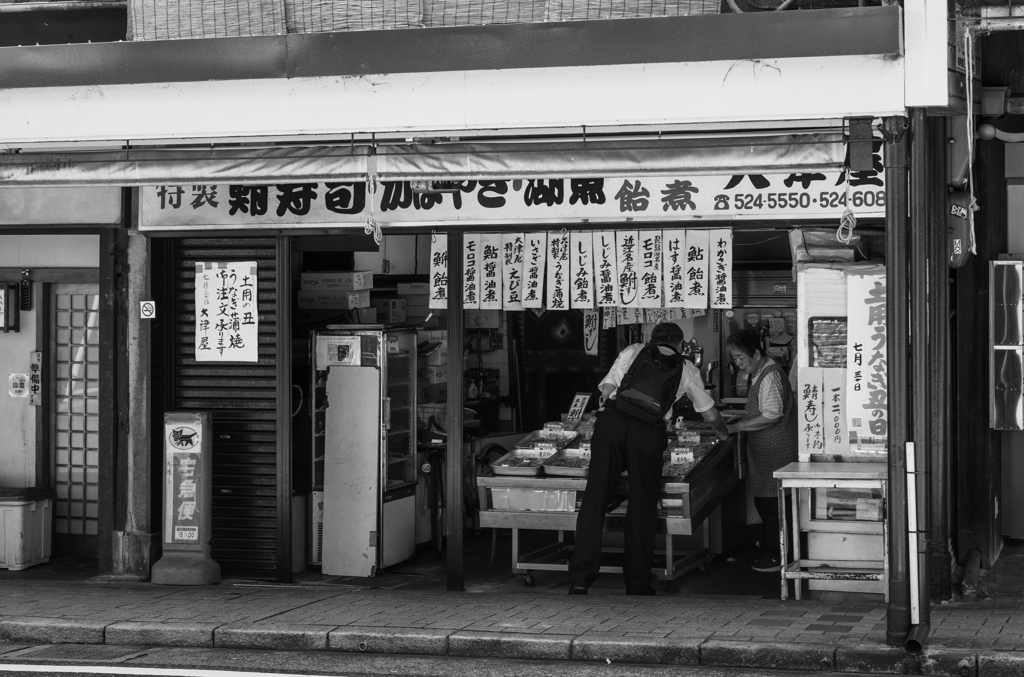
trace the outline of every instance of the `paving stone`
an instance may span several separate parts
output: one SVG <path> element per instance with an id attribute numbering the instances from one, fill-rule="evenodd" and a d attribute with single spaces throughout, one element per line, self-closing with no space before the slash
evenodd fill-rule
<path id="1" fill-rule="evenodd" d="M 794 621 L 788 620 L 758 618 L 747 621 L 747 625 L 752 626 L 781 627 L 788 627 L 792 625 Z"/>
<path id="2" fill-rule="evenodd" d="M 820 670 L 831 671 L 834 666 L 834 648 L 824 644 L 802 644 L 786 642 L 755 642 L 736 640 L 709 640 L 700 646 L 701 666 L 749 668 L 784 670 Z"/>
<path id="3" fill-rule="evenodd" d="M 108 625 L 105 630 L 105 644 L 160 646 L 203 647 L 214 647 L 214 631 L 220 624 L 216 623 L 148 622 L 124 621 Z"/>
<path id="4" fill-rule="evenodd" d="M 613 662 L 685 665 L 699 665 L 701 640 L 695 639 L 670 637 L 661 639 L 645 639 L 633 638 L 605 639 L 587 636 L 581 636 L 572 641 L 572 659 L 584 661 L 602 661 L 609 660 Z"/>
<path id="5" fill-rule="evenodd" d="M 818 620 L 822 622 L 837 623 L 855 623 L 860 622 L 863 618 L 863 616 L 853 616 L 833 614 L 833 615 L 821 615 Z"/>
<path id="6" fill-rule="evenodd" d="M 892 647 L 885 644 L 870 644 L 844 645 L 840 644 L 836 649 L 835 669 L 839 672 L 867 672 L 876 673 L 907 674 L 906 665 L 908 658 L 907 653 L 901 648 Z"/>
<path id="7" fill-rule="evenodd" d="M 32 644 L 58 644 L 63 643 L 86 644 L 102 644 L 104 640 L 104 629 L 109 622 L 103 621 L 68 618 L 20 618 L 0 621 L 0 639 L 11 642 L 24 642 Z"/>
<path id="8" fill-rule="evenodd" d="M 448 652 L 450 656 L 505 658 L 547 660 L 569 660 L 573 635 L 527 634 L 512 632 L 499 632 L 459 631 L 448 636 Z"/>
<path id="9" fill-rule="evenodd" d="M 328 626 L 289 624 L 268 624 L 238 623 L 218 627 L 214 632 L 214 645 L 220 648 L 279 650 L 292 650 L 299 651 L 322 650 L 327 648 L 328 634 L 334 626 Z"/>
<path id="10" fill-rule="evenodd" d="M 451 631 L 438 629 L 419 629 L 383 630 L 377 628 L 348 626 L 333 630 L 328 633 L 328 648 L 337 651 L 397 654 L 444 655 L 448 652 L 448 637 Z"/>

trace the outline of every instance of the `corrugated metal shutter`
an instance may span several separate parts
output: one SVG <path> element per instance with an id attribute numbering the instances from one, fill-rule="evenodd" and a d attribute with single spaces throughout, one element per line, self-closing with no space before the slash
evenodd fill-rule
<path id="1" fill-rule="evenodd" d="M 272 238 L 188 238 L 174 241 L 173 261 L 173 411 L 204 410 L 213 413 L 213 528 L 212 557 L 221 565 L 224 577 L 274 580 L 277 566 L 277 416 L 276 311 L 277 299 L 276 240 Z M 258 261 L 259 363 L 197 363 L 194 358 L 195 308 L 195 263 L 202 261 Z"/>

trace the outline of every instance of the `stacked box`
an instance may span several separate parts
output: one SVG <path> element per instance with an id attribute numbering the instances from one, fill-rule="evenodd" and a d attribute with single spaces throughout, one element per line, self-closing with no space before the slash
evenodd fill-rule
<path id="1" fill-rule="evenodd" d="M 394 324 L 406 322 L 406 303 L 404 299 L 376 299 L 372 301 L 372 306 L 376 309 L 378 320 L 383 323 Z"/>
<path id="2" fill-rule="evenodd" d="M 417 283 L 401 283 L 397 285 L 397 294 L 406 301 L 406 315 L 410 323 L 416 323 L 421 322 L 429 315 L 431 311 L 429 307 L 429 283 L 423 282 Z"/>
<path id="3" fill-rule="evenodd" d="M 448 369 L 447 365 L 441 366 L 428 366 L 420 367 L 419 374 L 419 381 L 420 385 L 431 385 L 447 383 L 448 377 Z"/>

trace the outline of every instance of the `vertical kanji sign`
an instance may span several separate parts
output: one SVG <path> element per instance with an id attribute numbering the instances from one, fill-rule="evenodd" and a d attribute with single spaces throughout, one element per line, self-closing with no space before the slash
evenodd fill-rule
<path id="1" fill-rule="evenodd" d="M 429 309 L 446 309 L 448 304 L 448 252 L 447 237 L 443 235 L 432 234 L 431 239 L 429 295 L 428 303 Z"/>
<path id="2" fill-rule="evenodd" d="M 574 233 L 570 233 L 570 307 L 584 309 L 594 308 L 595 304 L 594 273 L 593 266 L 593 239 L 591 233 Z"/>
<path id="3" fill-rule="evenodd" d="M 547 233 L 527 233 L 526 240 L 524 271 L 524 288 L 522 304 L 524 308 L 542 308 L 544 304 L 544 284 L 547 256 Z"/>
<path id="4" fill-rule="evenodd" d="M 617 253 L 616 257 L 618 272 L 620 300 L 620 307 L 640 307 L 638 245 L 639 235 L 638 231 L 615 231 Z"/>
<path id="5" fill-rule="evenodd" d="M 685 301 L 686 287 L 684 281 L 686 262 L 685 252 L 686 230 L 663 230 L 662 246 L 663 258 L 662 268 L 665 282 L 664 303 L 667 308 L 683 308 Z"/>
<path id="6" fill-rule="evenodd" d="M 481 246 L 481 234 L 466 234 L 464 238 L 464 268 L 463 305 L 464 309 L 480 309 L 480 268 Z"/>
<path id="7" fill-rule="evenodd" d="M 620 305 L 617 265 L 616 258 L 616 245 L 614 232 L 596 232 L 592 234 L 593 245 L 594 269 L 596 280 L 596 300 L 599 307 L 613 308 Z M 611 312 L 605 317 L 613 315 Z"/>
<path id="8" fill-rule="evenodd" d="M 800 458 L 808 458 L 812 455 L 825 453 L 825 433 L 822 390 L 823 386 L 823 369 L 815 367 L 806 367 L 801 369 L 800 390 L 797 405 L 799 445 Z"/>
<path id="9" fill-rule="evenodd" d="M 517 311 L 522 310 L 523 289 L 525 237 L 525 233 L 504 233 L 502 237 L 503 308 L 507 311 Z"/>
<path id="10" fill-rule="evenodd" d="M 502 234 L 482 234 L 481 239 L 481 284 L 480 309 L 502 310 Z"/>
<path id="11" fill-rule="evenodd" d="M 885 273 L 871 274 L 848 274 L 847 279 L 847 386 L 846 390 L 850 451 L 885 454 L 888 440 L 886 282 Z"/>
<path id="12" fill-rule="evenodd" d="M 663 253 L 663 232 L 659 231 L 640 231 L 639 236 L 639 303 L 642 308 L 661 308 L 663 304 L 663 286 L 662 275 Z"/>
<path id="13" fill-rule="evenodd" d="M 600 325 L 599 310 L 593 309 L 583 309 L 583 324 L 584 354 L 594 356 L 598 355 L 599 349 Z"/>
<path id="14" fill-rule="evenodd" d="M 733 252 L 733 238 L 731 229 L 718 229 L 709 231 L 709 246 L 711 257 L 709 261 L 710 286 L 710 308 L 731 309 L 733 302 L 732 266 Z"/>
<path id="15" fill-rule="evenodd" d="M 196 323 L 195 332 L 195 359 L 199 362 L 258 362 L 258 350 L 257 263 L 253 261 L 240 262 L 196 262 L 195 289 Z"/>
<path id="16" fill-rule="evenodd" d="M 546 309 L 551 310 L 566 310 L 570 308 L 569 298 L 570 290 L 570 259 L 569 255 L 570 241 L 569 232 L 548 234 L 547 279 L 547 288 Z"/>
<path id="17" fill-rule="evenodd" d="M 825 428 L 825 453 L 832 455 L 841 455 L 849 453 L 849 435 L 847 425 L 847 415 L 845 398 L 846 378 L 846 369 L 838 368 L 823 368 L 823 393 Z"/>
<path id="18" fill-rule="evenodd" d="M 684 255 L 685 260 L 684 275 L 684 307 L 698 309 L 708 308 L 708 287 L 709 231 L 693 230 L 687 230 Z"/>

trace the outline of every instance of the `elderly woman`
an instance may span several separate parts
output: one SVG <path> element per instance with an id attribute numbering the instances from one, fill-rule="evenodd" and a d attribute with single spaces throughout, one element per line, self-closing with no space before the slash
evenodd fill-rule
<path id="1" fill-rule="evenodd" d="M 770 572 L 780 570 L 779 509 L 777 487 L 773 472 L 798 459 L 798 433 L 795 398 L 786 375 L 780 365 L 763 353 L 760 337 L 753 329 L 746 329 L 731 335 L 726 341 L 726 348 L 736 366 L 750 375 L 745 418 L 728 426 L 730 433 L 745 432 L 747 441 L 748 483 L 765 530 L 760 551 L 752 566 L 755 571 Z"/>

